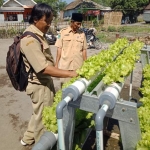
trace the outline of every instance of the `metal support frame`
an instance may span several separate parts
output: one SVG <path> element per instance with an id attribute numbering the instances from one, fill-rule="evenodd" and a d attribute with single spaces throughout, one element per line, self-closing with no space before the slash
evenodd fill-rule
<path id="1" fill-rule="evenodd" d="M 141 49 L 141 59 L 142 67 L 143 69 L 145 65 L 150 63 L 150 46 L 146 45 L 142 48 L 144 49 Z"/>
<path id="2" fill-rule="evenodd" d="M 133 102 L 127 101 L 120 99 L 121 100 L 117 101 L 114 109 L 108 111 L 106 115 L 107 117 L 112 118 L 118 120 L 119 124 L 122 141 L 124 150 L 134 150 L 137 143 L 141 138 L 141 133 L 139 125 L 139 121 L 137 111 L 137 104 Z M 92 95 L 89 93 L 84 93 L 77 101 L 73 101 L 69 102 L 68 106 L 64 109 L 64 116 L 63 120 L 64 124 L 64 132 L 65 138 L 66 150 L 72 150 L 72 144 L 74 136 L 73 131 L 74 133 L 74 126 L 75 122 L 74 117 L 75 108 L 77 108 L 88 112 L 97 113 L 99 109 L 99 96 L 93 95 Z"/>

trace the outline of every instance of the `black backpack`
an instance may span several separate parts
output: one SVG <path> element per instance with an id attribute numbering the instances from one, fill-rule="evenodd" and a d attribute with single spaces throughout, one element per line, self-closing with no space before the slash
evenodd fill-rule
<path id="1" fill-rule="evenodd" d="M 14 38 L 14 42 L 13 44 L 9 46 L 9 49 L 7 53 L 6 62 L 6 70 L 13 86 L 16 90 L 23 91 L 25 90 L 28 84 L 29 73 L 30 74 L 34 73 L 33 72 L 33 69 L 30 65 L 30 68 L 28 72 L 26 72 L 26 68 L 23 59 L 24 56 L 25 58 L 25 55 L 21 53 L 20 48 L 20 40 L 25 37 L 25 36 L 30 35 L 39 41 L 41 45 L 43 51 L 43 45 L 41 41 L 34 33 L 27 31 L 21 37 L 17 36 Z"/>

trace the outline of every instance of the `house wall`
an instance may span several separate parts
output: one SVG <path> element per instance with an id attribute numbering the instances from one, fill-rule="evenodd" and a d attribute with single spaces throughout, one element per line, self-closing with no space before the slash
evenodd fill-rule
<path id="1" fill-rule="evenodd" d="M 0 23 L 3 22 L 4 22 L 4 14 L 0 14 Z"/>
<path id="2" fill-rule="evenodd" d="M 11 1 L 7 2 L 4 6 L 1 6 L 4 8 L 2 12 L 1 10 L 1 14 L 3 14 L 0 20 L 2 22 L 10 22 L 8 21 L 15 22 L 20 22 L 25 21 L 23 22 L 28 22 L 29 19 L 31 14 L 32 7 L 27 8 L 23 8 L 23 6 L 22 6 L 17 3 L 13 1 Z M 31 4 L 33 5 L 34 3 L 32 2 Z M 28 3 L 29 5 L 29 2 Z"/>
<path id="3" fill-rule="evenodd" d="M 27 8 L 23 11 L 25 12 L 16 12 L 18 11 L 14 12 L 14 9 L 11 13 L 11 11 L 7 12 L 3 12 L 3 19 L 1 16 L 1 22 L 8 21 L 8 22 L 11 21 L 20 22 L 25 21 L 23 22 L 28 22 L 28 20 L 29 20 L 32 8 Z M 11 16 L 13 17 L 17 17 L 16 18 L 15 20 L 10 20 Z"/>
<path id="4" fill-rule="evenodd" d="M 24 21 L 27 22 L 28 22 L 29 19 L 31 14 L 32 8 L 25 8 L 23 15 Z"/>
<path id="5" fill-rule="evenodd" d="M 72 9 L 74 10 L 68 10 L 64 12 L 63 18 L 70 17 L 72 17 L 72 13 L 75 13 L 79 11 L 76 9 Z"/>
<path id="6" fill-rule="evenodd" d="M 17 14 L 18 20 L 17 22 L 22 22 L 23 20 L 23 14 Z"/>

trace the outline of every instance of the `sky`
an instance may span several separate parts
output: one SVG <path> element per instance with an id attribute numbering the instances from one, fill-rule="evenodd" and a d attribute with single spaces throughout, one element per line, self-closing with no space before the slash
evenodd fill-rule
<path id="1" fill-rule="evenodd" d="M 63 0 L 61 1 L 66 1 L 67 3 L 68 4 L 72 2 L 74 0 Z"/>
<path id="2" fill-rule="evenodd" d="M 72 2 L 73 1 L 75 0 L 63 0 L 61 1 L 66 1 L 67 3 L 68 4 Z M 3 0 L 6 1 L 8 0 Z"/>
<path id="3" fill-rule="evenodd" d="M 73 1 L 75 0 L 63 0 L 61 1 L 66 1 L 67 3 L 68 4 L 72 2 Z M 8 0 L 3 0 L 6 1 Z"/>

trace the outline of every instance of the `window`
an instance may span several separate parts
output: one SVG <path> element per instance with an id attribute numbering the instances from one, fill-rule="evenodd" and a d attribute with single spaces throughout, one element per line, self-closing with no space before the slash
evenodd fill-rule
<path id="1" fill-rule="evenodd" d="M 7 21 L 18 21 L 18 19 L 17 14 L 8 14 L 7 17 Z"/>

